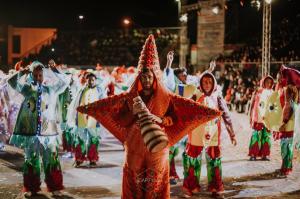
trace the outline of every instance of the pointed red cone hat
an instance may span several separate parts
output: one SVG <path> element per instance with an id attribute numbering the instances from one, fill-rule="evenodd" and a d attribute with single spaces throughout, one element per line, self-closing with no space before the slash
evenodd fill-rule
<path id="1" fill-rule="evenodd" d="M 138 67 L 139 71 L 146 67 L 147 68 L 153 71 L 157 77 L 159 76 L 160 72 L 160 67 L 158 54 L 157 49 L 155 42 L 154 36 L 152 35 L 153 34 L 149 35 L 145 42 L 145 43 L 141 52 L 141 54 L 139 58 Z"/>

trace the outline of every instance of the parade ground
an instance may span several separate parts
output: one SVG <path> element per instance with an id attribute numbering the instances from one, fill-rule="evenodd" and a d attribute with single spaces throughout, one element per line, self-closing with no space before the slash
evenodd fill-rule
<path id="1" fill-rule="evenodd" d="M 247 154 L 251 130 L 248 123 L 248 117 L 244 114 L 239 114 L 234 112 L 232 114 L 234 126 L 237 136 L 238 144 L 235 148 L 231 145 L 227 135 L 222 135 L 223 143 L 223 175 L 225 187 L 225 198 L 299 198 L 300 190 L 300 164 L 299 151 L 294 156 L 294 172 L 287 178 L 281 178 L 277 176 L 276 169 L 279 169 L 281 164 L 279 141 L 273 142 L 270 161 L 249 161 Z M 65 188 L 61 197 L 53 197 L 46 190 L 45 184 L 42 185 L 42 190 L 39 195 L 31 198 L 38 198 L 42 199 L 51 198 L 79 199 L 84 198 L 89 198 L 93 199 L 100 198 L 108 198 L 106 199 L 120 198 L 122 177 L 122 167 L 124 155 L 123 146 L 113 137 L 110 134 L 102 135 L 102 143 L 100 146 L 100 161 L 96 167 L 90 168 L 88 163 L 84 164 L 79 168 L 73 168 L 73 159 L 65 158 L 61 158 Z M 0 198 L 6 199 L 23 198 L 21 193 L 22 187 L 22 171 L 23 155 L 21 150 L 11 146 L 6 146 L 5 152 L 1 152 L 0 157 Z M 181 161 L 181 155 L 176 156 L 176 165 L 177 171 L 181 179 L 178 184 L 171 186 L 171 198 L 185 198 L 181 190 L 183 175 L 183 169 Z M 205 157 L 201 172 L 201 184 L 202 192 L 191 198 L 210 198 L 210 193 L 206 191 L 207 186 Z"/>

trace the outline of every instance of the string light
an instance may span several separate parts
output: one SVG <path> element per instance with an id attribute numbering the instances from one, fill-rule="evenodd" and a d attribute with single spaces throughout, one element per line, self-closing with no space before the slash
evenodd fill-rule
<path id="1" fill-rule="evenodd" d="M 41 131 L 41 122 L 42 124 L 41 115 L 41 100 L 42 92 L 42 88 L 41 84 L 38 84 L 38 98 L 37 105 L 38 119 L 37 118 L 38 122 L 37 129 L 37 134 L 40 135 Z"/>

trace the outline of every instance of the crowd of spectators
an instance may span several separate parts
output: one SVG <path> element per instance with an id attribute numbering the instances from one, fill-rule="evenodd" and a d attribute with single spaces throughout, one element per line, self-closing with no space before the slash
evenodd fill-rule
<path id="1" fill-rule="evenodd" d="M 158 29 L 119 29 L 115 30 L 103 29 L 104 30 L 92 31 L 84 31 L 62 32 L 57 32 L 57 39 L 52 41 L 51 45 L 43 46 L 38 54 L 31 54 L 30 57 L 43 61 L 47 61 L 49 57 L 53 57 L 62 62 L 69 65 L 94 65 L 97 63 L 103 65 L 111 65 L 115 66 L 120 65 L 132 66 L 137 65 L 137 62 L 140 52 L 145 40 L 149 34 L 153 34 L 156 38 L 156 43 L 161 56 L 166 56 L 168 50 L 174 49 L 178 49 L 178 30 Z"/>
<path id="2" fill-rule="evenodd" d="M 218 83 L 222 89 L 222 93 L 228 106 L 230 110 L 235 110 L 240 113 L 248 113 L 248 109 L 249 107 L 252 94 L 258 87 L 259 83 L 259 79 L 257 75 L 255 76 L 245 75 L 243 70 L 233 66 L 229 64 L 221 64 L 219 63 L 214 73 L 216 77 Z"/>
<path id="3" fill-rule="evenodd" d="M 271 35 L 271 61 L 278 61 L 286 63 L 293 61 L 299 61 L 300 55 L 300 31 L 299 22 L 292 22 L 287 19 L 283 19 L 279 24 L 275 24 L 272 28 Z M 226 62 L 253 62 L 257 63 L 261 62 L 262 48 L 262 38 L 261 33 L 259 33 L 250 38 L 246 38 L 244 45 L 237 50 L 233 51 L 230 55 L 226 56 L 222 56 L 222 59 Z"/>
<path id="4" fill-rule="evenodd" d="M 250 102 L 253 91 L 257 89 L 261 75 L 258 75 L 261 69 L 261 61 L 262 49 L 261 34 L 257 34 L 250 38 L 246 39 L 244 44 L 239 48 L 228 55 L 220 55 L 218 59 L 219 70 L 216 73 L 217 77 L 220 77 L 218 81 L 222 86 L 223 90 L 222 91 L 225 98 L 230 109 L 234 109 L 239 112 L 247 112 L 249 107 Z M 299 67 L 293 62 L 300 61 L 300 35 L 299 22 L 295 21 L 291 21 L 287 19 L 283 19 L 281 23 L 277 24 L 272 27 L 271 52 L 271 75 L 275 77 L 281 64 L 286 64 L 296 68 Z"/>

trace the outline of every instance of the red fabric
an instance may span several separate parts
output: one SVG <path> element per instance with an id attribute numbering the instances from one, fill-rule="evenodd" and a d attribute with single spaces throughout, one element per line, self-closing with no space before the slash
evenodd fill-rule
<path id="1" fill-rule="evenodd" d="M 179 177 L 176 171 L 175 161 L 173 158 L 170 163 L 170 178 L 179 179 Z"/>
<path id="2" fill-rule="evenodd" d="M 284 92 L 281 92 L 280 95 L 280 101 L 281 107 L 284 107 L 285 101 L 285 97 Z"/>
<path id="3" fill-rule="evenodd" d="M 68 152 L 72 152 L 72 146 L 67 143 L 64 133 L 62 137 L 63 139 L 62 140 L 63 150 Z"/>
<path id="4" fill-rule="evenodd" d="M 15 70 L 18 71 L 22 68 L 22 61 L 20 61 L 16 63 L 15 66 Z"/>
<path id="5" fill-rule="evenodd" d="M 45 181 L 45 182 L 47 186 L 48 191 L 50 192 L 62 190 L 64 188 L 63 185 L 63 179 L 61 170 L 59 168 L 55 168 L 49 171 L 51 172 L 47 173 L 46 172 Z"/>
<path id="6" fill-rule="evenodd" d="M 211 146 L 207 148 L 207 153 L 211 159 L 215 159 L 220 157 L 221 155 L 220 147 L 218 146 Z"/>
<path id="7" fill-rule="evenodd" d="M 226 92 L 225 101 L 228 103 L 230 103 L 232 94 L 232 88 L 228 88 Z"/>
<path id="8" fill-rule="evenodd" d="M 29 192 L 36 193 L 40 191 L 41 190 L 40 187 L 41 184 L 40 177 L 39 175 L 33 172 L 33 168 L 32 166 L 28 166 L 28 172 L 23 174 L 23 182 L 24 186 L 23 188 L 23 192 Z"/>
<path id="9" fill-rule="evenodd" d="M 213 174 L 213 178 L 211 182 L 209 183 L 208 187 L 208 191 L 213 192 L 220 192 L 224 191 L 224 188 L 222 180 L 221 173 L 219 167 L 215 167 L 214 170 Z"/>
<path id="10" fill-rule="evenodd" d="M 270 147 L 268 142 L 265 142 L 261 148 L 260 153 L 261 157 L 266 157 L 270 155 Z"/>
<path id="11" fill-rule="evenodd" d="M 259 123 L 255 122 L 254 123 L 252 127 L 253 129 L 257 131 L 261 131 L 264 127 L 263 123 Z"/>
<path id="12" fill-rule="evenodd" d="M 203 146 L 196 146 L 192 145 L 189 143 L 187 143 L 186 147 L 186 151 L 187 155 L 193 158 L 197 158 L 201 153 L 203 149 Z"/>
<path id="13" fill-rule="evenodd" d="M 283 131 L 279 132 L 273 132 L 273 138 L 276 140 L 284 138 L 292 138 L 294 134 L 294 131 Z"/>
<path id="14" fill-rule="evenodd" d="M 280 173 L 284 175 L 288 175 L 292 172 L 292 168 L 281 168 L 280 171 Z"/>
<path id="15" fill-rule="evenodd" d="M 108 86 L 109 91 L 108 91 L 107 95 L 109 96 L 114 95 L 114 89 L 115 91 L 114 84 L 111 82 Z"/>
<path id="16" fill-rule="evenodd" d="M 291 68 L 285 67 L 283 64 L 280 70 L 282 77 L 283 80 L 286 81 L 287 84 L 291 84 L 296 86 L 299 90 L 300 86 L 300 72 L 297 70 Z"/>
<path id="17" fill-rule="evenodd" d="M 284 131 L 280 132 L 280 136 L 281 140 L 283 138 L 292 138 L 294 134 L 294 131 Z"/>
<path id="18" fill-rule="evenodd" d="M 196 189 L 200 189 L 201 188 L 197 178 L 194 174 L 194 168 L 192 167 L 189 168 L 188 177 L 184 179 L 183 183 L 183 187 L 188 190 L 192 192 L 192 191 Z"/>
<path id="19" fill-rule="evenodd" d="M 75 160 L 78 162 L 82 162 L 86 160 L 85 154 L 82 153 L 81 146 L 79 145 L 77 145 L 75 149 Z"/>
<path id="20" fill-rule="evenodd" d="M 273 132 L 273 138 L 275 141 L 280 139 L 281 137 L 281 132 Z"/>
<path id="21" fill-rule="evenodd" d="M 94 144 L 92 144 L 89 149 L 87 156 L 87 158 L 88 158 L 90 162 L 97 162 L 99 158 L 98 153 L 97 146 Z"/>
<path id="22" fill-rule="evenodd" d="M 248 155 L 252 157 L 256 157 L 260 156 L 260 151 L 259 146 L 257 141 L 254 145 L 249 148 L 249 154 Z"/>

